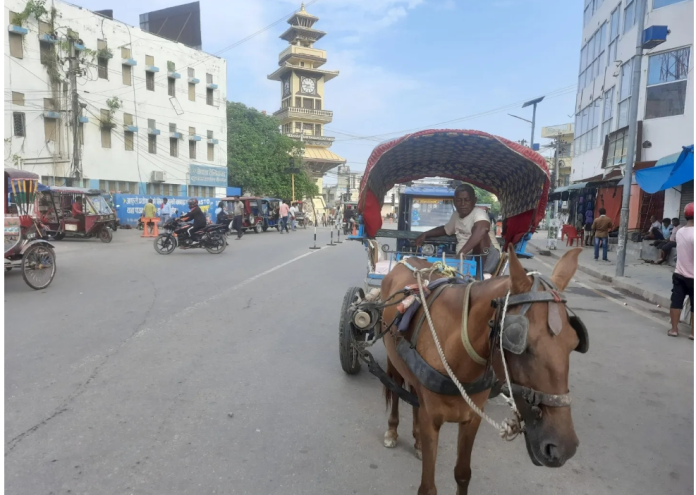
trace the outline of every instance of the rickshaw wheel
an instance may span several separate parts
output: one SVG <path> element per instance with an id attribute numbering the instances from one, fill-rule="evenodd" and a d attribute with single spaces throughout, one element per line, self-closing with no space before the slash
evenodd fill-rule
<path id="1" fill-rule="evenodd" d="M 175 250 L 176 246 L 176 242 L 174 238 L 169 234 L 160 234 L 154 241 L 154 247 L 157 253 L 164 255 L 171 254 Z"/>
<path id="2" fill-rule="evenodd" d="M 39 290 L 43 289 L 49 286 L 55 276 L 56 268 L 54 251 L 50 247 L 40 244 L 29 247 L 22 257 L 21 268 L 24 280 L 32 289 Z"/>
<path id="3" fill-rule="evenodd" d="M 339 323 L 339 355 L 342 368 L 347 374 L 357 374 L 361 368 L 361 364 L 356 350 L 352 343 L 356 341 L 356 333 L 349 312 L 350 307 L 355 301 L 357 296 L 364 299 L 364 292 L 362 288 L 358 287 L 351 287 L 345 294 L 341 310 L 341 315 Z"/>
<path id="4" fill-rule="evenodd" d="M 106 243 L 110 243 L 112 240 L 113 236 L 110 229 L 108 227 L 104 226 L 105 227 L 102 227 L 99 233 L 99 238 L 102 242 Z"/>
<path id="5" fill-rule="evenodd" d="M 263 232 L 266 232 L 267 231 L 269 226 L 268 225 L 268 224 L 264 222 L 263 226 L 262 227 Z"/>
<path id="6" fill-rule="evenodd" d="M 254 228 L 254 229 L 256 233 L 260 233 L 264 232 L 262 223 L 257 223 Z"/>
<path id="7" fill-rule="evenodd" d="M 205 249 L 211 254 L 218 254 L 222 253 L 225 249 L 227 245 L 226 239 L 222 236 L 217 236 L 217 235 L 210 238 L 210 243 L 206 244 Z"/>

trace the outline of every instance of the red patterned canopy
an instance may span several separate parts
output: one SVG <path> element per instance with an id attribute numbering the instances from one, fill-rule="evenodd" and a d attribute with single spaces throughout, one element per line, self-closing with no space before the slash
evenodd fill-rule
<path id="1" fill-rule="evenodd" d="M 385 195 L 395 184 L 428 177 L 445 177 L 470 183 L 496 195 L 501 203 L 503 218 L 508 219 L 508 229 L 524 218 L 528 219 L 525 227 L 520 225 L 513 230 L 524 230 L 523 234 L 536 227 L 544 216 L 550 182 L 549 170 L 544 158 L 529 148 L 503 138 L 475 130 L 460 130 L 439 129 L 416 132 L 378 145 L 371 154 L 360 187 L 359 209 L 363 216 L 368 235 L 373 236 L 381 226 L 381 210 Z M 517 241 L 509 238 L 512 243 Z"/>

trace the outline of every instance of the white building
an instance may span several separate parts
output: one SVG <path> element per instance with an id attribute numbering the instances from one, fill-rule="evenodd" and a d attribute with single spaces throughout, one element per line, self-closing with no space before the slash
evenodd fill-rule
<path id="1" fill-rule="evenodd" d="M 134 194 L 211 197 L 224 195 L 227 180 L 226 125 L 226 64 L 225 60 L 165 39 L 74 5 L 58 1 L 44 4 L 48 12 L 33 12 L 24 16 L 28 3 L 24 0 L 5 0 L 5 166 L 20 167 L 40 175 L 44 183 L 62 185 L 66 184 Z M 80 107 L 77 134 L 81 160 L 81 180 L 74 180 L 72 89 L 68 70 L 71 45 L 74 41 L 79 63 L 76 84 Z"/>
<path id="2" fill-rule="evenodd" d="M 576 183 L 607 174 L 625 165 L 627 151 L 628 109 L 631 98 L 638 96 L 638 131 L 636 162 L 652 162 L 668 155 L 680 152 L 683 147 L 694 143 L 694 94 L 693 61 L 694 13 L 692 0 L 646 0 L 646 28 L 653 26 L 667 26 L 670 32 L 665 42 L 644 53 L 641 66 L 641 81 L 639 95 L 631 95 L 631 60 L 635 53 L 637 30 L 635 10 L 638 0 L 583 0 L 585 5 L 576 109 L 574 152 L 572 163 L 571 180 Z M 679 216 L 681 192 L 673 189 L 665 192 L 663 214 L 667 217 Z M 685 194 L 693 195 L 693 182 L 681 186 Z"/>

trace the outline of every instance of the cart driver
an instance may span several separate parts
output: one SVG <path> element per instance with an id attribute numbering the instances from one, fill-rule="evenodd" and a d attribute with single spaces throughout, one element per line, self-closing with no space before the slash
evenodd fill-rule
<path id="1" fill-rule="evenodd" d="M 192 237 L 194 233 L 198 231 L 206 226 L 206 217 L 199 206 L 196 198 L 192 198 L 188 200 L 189 212 L 181 216 L 181 221 L 187 222 L 193 220 L 193 225 L 186 225 L 175 232 L 180 236 L 187 235 Z"/>
<path id="2" fill-rule="evenodd" d="M 476 196 L 474 188 L 468 184 L 461 184 L 455 189 L 454 200 L 455 211 L 446 225 L 434 228 L 419 235 L 415 242 L 417 247 L 421 246 L 428 238 L 456 234 L 457 242 L 457 256 L 470 254 L 481 255 L 489 253 L 484 259 L 484 274 L 492 275 L 497 267 L 500 257 L 500 253 L 492 244 L 489 234 L 491 223 L 487 212 L 480 208 L 476 208 Z"/>

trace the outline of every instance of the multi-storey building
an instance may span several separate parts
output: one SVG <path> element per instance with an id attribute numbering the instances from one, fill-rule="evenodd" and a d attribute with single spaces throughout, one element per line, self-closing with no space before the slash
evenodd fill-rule
<path id="1" fill-rule="evenodd" d="M 626 162 L 629 109 L 631 98 L 638 98 L 638 127 L 636 157 L 637 164 L 646 166 L 667 155 L 680 152 L 683 146 L 694 144 L 694 105 L 693 52 L 694 16 L 692 0 L 645 0 L 645 26 L 668 26 L 669 32 L 666 42 L 644 52 L 641 62 L 640 94 L 632 96 L 631 63 L 636 48 L 637 30 L 636 7 L 639 0 L 585 0 L 575 126 L 574 151 L 571 174 L 571 181 L 580 182 L 608 175 L 623 168 Z M 678 216 L 680 204 L 693 195 L 693 180 L 677 189 L 665 190 L 663 216 Z"/>
<path id="2" fill-rule="evenodd" d="M 226 132 L 226 61 L 222 59 L 73 5 L 56 0 L 42 12 L 34 6 L 42 3 L 22 0 L 5 0 L 5 165 L 21 167 L 39 174 L 46 184 L 83 186 L 124 193 L 155 195 L 213 197 L 224 194 L 227 183 Z M 73 112 L 74 90 L 77 95 L 77 113 Z"/>
<path id="3" fill-rule="evenodd" d="M 571 123 L 558 125 L 541 127 L 541 137 L 544 138 L 552 139 L 554 147 L 552 156 L 549 160 L 549 169 L 555 172 L 556 183 L 552 185 L 553 187 L 562 186 L 568 186 L 570 182 L 570 178 L 572 167 L 572 148 L 574 137 L 574 125 Z M 556 153 L 558 153 L 558 170 L 554 170 Z"/>
<path id="4" fill-rule="evenodd" d="M 329 170 L 345 163 L 345 159 L 328 150 L 335 139 L 324 134 L 324 126 L 332 122 L 333 112 L 326 109 L 324 93 L 325 83 L 338 76 L 338 71 L 331 71 L 320 68 L 327 62 L 326 51 L 314 48 L 314 44 L 327 33 L 313 28 L 319 18 L 307 13 L 303 3 L 301 9 L 287 21 L 291 26 L 279 37 L 291 44 L 279 54 L 279 68 L 267 77 L 281 83 L 281 108 L 273 114 L 279 119 L 282 133 L 292 138 L 305 143 L 305 152 L 303 160 L 311 174 L 318 180 L 319 190 L 322 190 L 321 178 Z"/>

